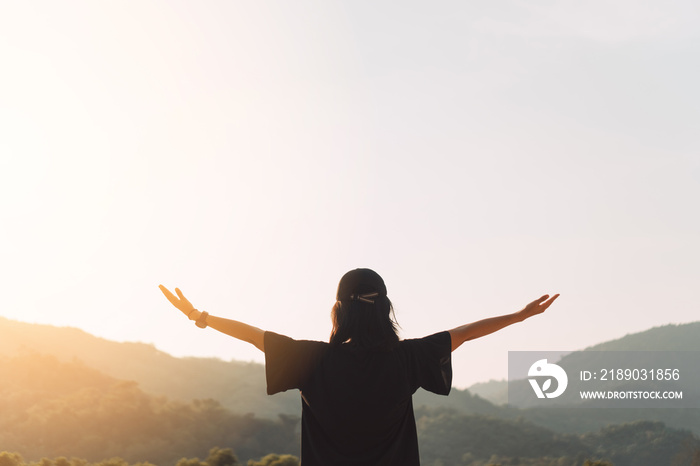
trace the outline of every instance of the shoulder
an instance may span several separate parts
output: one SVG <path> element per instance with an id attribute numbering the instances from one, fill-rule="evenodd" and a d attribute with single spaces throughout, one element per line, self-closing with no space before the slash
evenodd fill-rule
<path id="1" fill-rule="evenodd" d="M 420 338 L 410 339 L 403 340 L 399 342 L 399 350 L 410 360 L 427 362 L 432 361 L 441 363 L 450 358 L 452 350 L 451 337 L 448 331 L 444 331 Z"/>
<path id="2" fill-rule="evenodd" d="M 450 391 L 452 375 L 451 360 L 451 338 L 448 331 L 444 331 L 421 338 L 404 340 L 399 344 L 408 363 L 409 379 L 413 391 L 420 387 L 437 394 L 447 395 Z"/>
<path id="3" fill-rule="evenodd" d="M 296 340 L 289 337 L 272 332 L 266 331 L 264 335 L 265 355 L 265 363 L 268 395 L 289 389 L 302 387 L 328 350 L 329 344 L 324 342 L 307 340 Z"/>
<path id="4" fill-rule="evenodd" d="M 267 352 L 268 348 L 272 351 L 283 350 L 325 351 L 330 346 L 328 343 L 314 340 L 297 340 L 290 337 L 269 331 L 265 331 L 264 336 L 264 340 L 266 352 Z"/>
<path id="5" fill-rule="evenodd" d="M 398 343 L 402 346 L 410 347 L 419 346 L 448 346 L 451 350 L 451 336 L 449 331 L 443 331 L 420 338 L 402 340 Z"/>

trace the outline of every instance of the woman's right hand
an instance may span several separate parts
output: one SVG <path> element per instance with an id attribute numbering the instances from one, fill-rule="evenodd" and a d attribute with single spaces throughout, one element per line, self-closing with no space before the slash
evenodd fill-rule
<path id="1" fill-rule="evenodd" d="M 192 320 L 197 320 L 201 314 L 201 312 L 196 310 L 192 304 L 188 301 L 179 289 L 180 288 L 175 288 L 175 292 L 177 293 L 177 296 L 173 295 L 167 288 L 162 285 L 158 285 L 160 289 L 173 306 L 174 306 L 182 312 Z"/>

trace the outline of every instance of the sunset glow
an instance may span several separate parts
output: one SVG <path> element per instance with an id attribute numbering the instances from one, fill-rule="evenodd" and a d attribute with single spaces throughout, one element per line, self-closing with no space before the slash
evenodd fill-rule
<path id="1" fill-rule="evenodd" d="M 367 266 L 383 275 L 404 337 L 422 336 L 492 315 L 514 311 L 546 292 L 562 294 L 548 313 L 481 341 L 466 344 L 454 357 L 456 387 L 506 376 L 507 350 L 575 350 L 656 326 L 697 320 L 700 249 L 700 184 L 698 10 L 694 2 L 557 3 L 413 3 L 403 9 L 376 2 L 145 2 L 31 1 L 5 3 L 0 9 L 0 161 L 2 318 L 74 327 L 111 340 L 148 342 L 171 354 L 262 361 L 262 355 L 250 346 L 195 327 L 165 300 L 157 286 L 179 287 L 199 309 L 299 338 L 327 340 L 336 286 L 344 271 Z"/>

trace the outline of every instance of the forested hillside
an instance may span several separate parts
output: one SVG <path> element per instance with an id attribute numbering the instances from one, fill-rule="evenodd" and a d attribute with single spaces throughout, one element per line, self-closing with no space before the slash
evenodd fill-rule
<path id="1" fill-rule="evenodd" d="M 298 392 L 292 391 L 270 397 L 266 395 L 264 366 L 258 363 L 222 360 L 213 358 L 175 358 L 149 345 L 140 343 L 118 343 L 99 338 L 75 328 L 61 328 L 45 325 L 29 324 L 0 318 L 0 355 L 10 356 L 35 353 L 50 354 L 61 361 L 80 361 L 85 365 L 118 379 L 137 381 L 141 389 L 148 393 L 165 396 L 187 402 L 196 398 L 214 398 L 232 412 L 253 413 L 259 417 L 275 419 L 281 414 L 299 416 L 301 406 Z M 481 398 L 472 396 L 468 391 L 453 389 L 449 397 L 438 397 L 419 390 L 414 400 L 415 406 L 447 407 L 468 413 L 502 415 L 504 410 Z"/>
<path id="2" fill-rule="evenodd" d="M 694 322 L 685 324 L 670 324 L 658 327 L 655 327 L 645 331 L 632 334 L 628 334 L 618 339 L 612 340 L 594 345 L 586 348 L 585 351 L 700 351 L 700 322 Z"/>
<path id="3" fill-rule="evenodd" d="M 261 419 L 249 414 L 233 413 L 211 399 L 182 402 L 146 394 L 133 382 L 117 380 L 76 362 L 61 362 L 51 356 L 34 354 L 0 359 L 0 374 L 12 374 L 0 388 L 0 450 L 20 453 L 23 457 L 36 461 L 43 457 L 75 457 L 94 462 L 118 456 L 131 463 L 148 462 L 161 466 L 174 465 L 183 458 L 206 458 L 212 447 L 229 448 L 243 464 L 273 454 L 299 456 L 298 418 L 282 415 L 277 420 Z M 662 423 L 639 422 L 609 427 L 601 431 L 582 435 L 557 433 L 524 420 L 504 420 L 491 416 L 465 415 L 449 409 L 417 408 L 416 413 L 422 456 L 426 464 L 473 465 L 496 459 L 500 461 L 557 461 L 556 465 L 579 465 L 588 458 L 607 458 L 619 466 L 666 464 L 696 443 L 698 439 L 688 432 L 666 428 Z M 178 466 L 199 466 L 190 462 Z"/>
<path id="4" fill-rule="evenodd" d="M 585 434 L 564 434 L 534 425 L 522 419 L 506 420 L 482 416 L 466 416 L 450 411 L 423 412 L 419 409 L 417 420 L 422 455 L 445 465 L 467 465 L 485 460 L 493 464 L 510 465 L 582 465 L 586 459 L 604 459 L 617 466 L 653 466 L 679 464 L 691 465 L 680 458 L 700 452 L 700 443 L 697 437 L 686 431 L 670 429 L 659 422 L 641 421 L 609 426 L 598 431 Z"/>
<path id="5" fill-rule="evenodd" d="M 276 418 L 278 414 L 298 414 L 300 407 L 298 396 L 290 392 L 271 397 L 266 396 L 264 369 L 261 364 L 236 361 L 224 361 L 213 358 L 176 358 L 149 345 L 141 343 L 119 343 L 99 338 L 75 328 L 62 328 L 45 325 L 29 324 L 0 318 L 0 355 L 10 356 L 35 353 L 51 355 L 61 361 L 80 361 L 86 366 L 96 369 L 117 379 L 137 381 L 141 389 L 148 393 L 185 401 L 189 401 L 195 398 L 213 398 L 234 412 L 253 413 L 260 417 Z"/>
<path id="6" fill-rule="evenodd" d="M 271 396 L 266 396 L 264 370 L 261 364 L 236 361 L 224 361 L 213 358 L 175 358 L 149 345 L 138 343 L 118 343 L 95 337 L 79 329 L 30 324 L 0 318 L 0 355 L 50 354 L 61 361 L 80 361 L 85 365 L 117 379 L 137 381 L 140 389 L 150 394 L 188 402 L 196 398 L 214 398 L 225 408 L 238 413 L 253 413 L 258 417 L 276 420 L 279 414 L 298 416 L 300 412 L 299 392 L 292 391 Z M 673 427 L 688 429 L 700 434 L 700 410 L 646 409 L 642 410 L 620 409 L 600 410 L 536 409 L 518 410 L 494 404 L 465 390 L 453 389 L 449 397 L 434 396 L 419 390 L 414 397 L 414 405 L 432 408 L 449 408 L 465 414 L 483 414 L 509 419 L 521 417 L 562 432 L 581 433 L 601 428 L 611 423 L 631 422 L 637 420 L 659 420 Z M 700 322 L 687 324 L 663 326 L 590 347 L 589 351 L 608 350 L 673 349 L 700 350 Z M 490 390 L 496 390 L 496 383 L 492 383 Z M 688 376 L 700 377 L 699 372 Z"/>
<path id="7" fill-rule="evenodd" d="M 299 452 L 299 393 L 288 393 L 289 407 L 265 395 L 261 365 L 204 359 L 176 359 L 147 345 L 107 342 L 77 330 L 25 324 L 0 319 L 0 373 L 4 375 L 0 389 L 0 453 L 0 466 L 88 466 L 86 462 L 112 466 L 149 462 L 159 466 L 202 466 L 214 451 L 222 459 L 227 451 L 241 464 L 262 465 L 294 465 Z M 602 459 L 619 466 L 691 465 L 690 459 L 699 451 L 698 438 L 688 431 L 644 419 L 650 410 L 555 409 L 525 410 L 496 406 L 463 390 L 444 397 L 416 395 L 415 402 L 421 454 L 425 465 L 483 466 L 489 464 L 580 466 L 587 460 Z M 698 428 L 697 410 L 661 410 L 657 415 Z M 214 398 L 220 393 L 239 390 L 240 396 L 249 402 L 230 407 Z M 253 381 L 238 381 L 230 373 L 249 374 Z M 270 403 L 264 417 L 257 412 L 258 403 Z M 260 399 L 245 392 L 260 391 Z M 275 406 L 286 407 L 273 416 Z M 39 464 L 42 457 L 56 459 Z M 151 389 L 142 389 L 143 378 Z M 110 457 L 124 458 L 108 463 Z M 133 374 L 131 380 L 119 374 Z M 127 366 L 131 360 L 137 368 Z"/>
<path id="8" fill-rule="evenodd" d="M 8 375 L 0 386 L 0 450 L 19 452 L 26 458 L 75 456 L 92 461 L 118 456 L 133 462 L 147 461 L 160 465 L 173 464 L 183 457 L 204 457 L 213 446 L 235 446 L 238 456 L 245 459 L 258 458 L 272 452 L 298 453 L 298 418 L 281 415 L 277 420 L 261 419 L 251 414 L 230 412 L 214 399 L 195 400 L 188 402 L 177 401 L 144 393 L 135 382 L 117 380 L 78 363 L 62 363 L 51 356 L 34 354 L 12 358 L 0 357 L 0 373 Z"/>
<path id="9" fill-rule="evenodd" d="M 653 328 L 645 331 L 626 335 L 621 338 L 601 343 L 586 348 L 582 351 L 700 351 L 700 321 L 684 324 L 671 324 Z M 478 383 L 469 387 L 469 391 L 496 404 L 506 404 L 508 400 L 508 382 L 504 380 L 491 380 L 487 382 Z M 570 357 L 564 356 L 561 361 L 565 361 Z"/>

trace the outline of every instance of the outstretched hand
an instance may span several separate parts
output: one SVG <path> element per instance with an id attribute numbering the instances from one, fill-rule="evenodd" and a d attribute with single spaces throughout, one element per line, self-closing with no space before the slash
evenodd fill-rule
<path id="1" fill-rule="evenodd" d="M 559 296 L 559 294 L 555 294 L 554 296 L 545 295 L 534 301 L 530 303 L 521 310 L 520 313 L 523 317 L 523 320 L 533 316 L 544 312 Z"/>
<path id="2" fill-rule="evenodd" d="M 175 288 L 175 292 L 177 293 L 177 296 L 173 295 L 167 288 L 162 285 L 159 285 L 160 290 L 162 291 L 165 296 L 170 302 L 174 306 L 186 315 L 192 320 L 196 320 L 199 315 L 198 311 L 192 312 L 195 308 L 185 297 L 182 293 L 179 288 Z"/>

